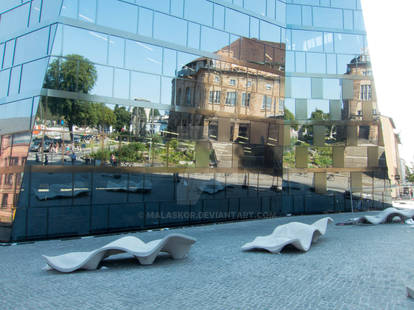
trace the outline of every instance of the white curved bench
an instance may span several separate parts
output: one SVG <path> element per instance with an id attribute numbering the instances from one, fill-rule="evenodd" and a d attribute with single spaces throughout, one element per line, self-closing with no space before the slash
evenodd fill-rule
<path id="1" fill-rule="evenodd" d="M 325 234 L 328 223 L 333 222 L 333 219 L 328 216 L 317 221 L 310 225 L 297 222 L 293 222 L 276 227 L 272 234 L 265 236 L 256 237 L 252 242 L 244 244 L 242 247 L 243 252 L 255 249 L 265 250 L 272 253 L 279 253 L 286 245 L 292 245 L 302 251 L 307 251 L 310 249 L 312 242 L 316 242 L 320 236 Z"/>
<path id="2" fill-rule="evenodd" d="M 124 237 L 114 241 L 98 249 L 88 252 L 73 252 L 57 256 L 43 256 L 46 260 L 48 266 L 58 271 L 66 273 L 81 269 L 91 270 L 96 269 L 101 261 L 108 256 L 124 253 L 128 253 L 136 257 L 141 264 L 146 265 L 152 264 L 157 256 L 161 252 L 167 252 L 171 255 L 173 259 L 180 259 L 185 257 L 196 240 L 188 236 L 180 234 L 170 234 L 162 239 L 154 240 L 150 242 L 146 243 L 138 238 L 131 236 Z"/>
<path id="3" fill-rule="evenodd" d="M 401 210 L 394 208 L 390 207 L 373 216 L 367 215 L 366 215 L 352 219 L 353 224 L 373 224 L 375 225 L 383 223 L 388 223 L 392 222 L 393 218 L 397 216 L 401 218 L 401 220 L 405 220 L 407 219 L 414 218 L 414 210 Z"/>

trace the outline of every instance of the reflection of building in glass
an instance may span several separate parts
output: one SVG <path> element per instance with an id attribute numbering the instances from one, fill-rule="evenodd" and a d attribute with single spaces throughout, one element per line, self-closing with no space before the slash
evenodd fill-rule
<path id="1" fill-rule="evenodd" d="M 193 127 L 197 131 L 190 130 L 188 138 L 209 138 L 223 142 L 236 141 L 238 137 L 249 138 L 250 119 L 263 119 L 267 117 L 283 117 L 284 61 L 284 44 L 261 41 L 254 39 L 242 38 L 216 52 L 220 59 L 199 58 L 187 64 L 177 73 L 177 77 L 173 82 L 173 90 L 175 95 L 172 103 L 176 105 L 176 112 L 170 114 L 170 131 L 178 131 L 182 135 L 187 135 L 183 131 Z M 180 112 L 181 107 L 192 107 L 197 109 L 196 113 Z M 219 122 L 220 118 L 231 118 L 229 123 Z M 267 140 L 267 132 L 262 137 Z"/>
<path id="2" fill-rule="evenodd" d="M 208 0 L 186 1 L 184 7 L 176 4 L 183 1 L 61 0 L 3 1 L 0 6 L 0 240 L 26 240 L 241 219 L 267 215 L 305 214 L 351 210 L 350 191 L 358 209 L 382 209 L 391 202 L 391 183 L 398 179 L 398 155 L 394 154 L 396 138 L 391 120 L 379 115 L 368 55 L 358 56 L 367 49 L 360 1 L 314 1 L 287 3 L 281 0 L 238 1 L 233 4 Z"/>

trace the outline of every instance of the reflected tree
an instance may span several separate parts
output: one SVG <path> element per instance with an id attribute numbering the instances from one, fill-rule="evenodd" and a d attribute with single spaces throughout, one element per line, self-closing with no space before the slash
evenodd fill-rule
<path id="1" fill-rule="evenodd" d="M 50 64 L 44 82 L 44 88 L 62 90 L 72 92 L 78 92 L 86 94 L 93 88 L 97 79 L 97 72 L 93 63 L 81 55 L 71 54 L 62 59 L 56 59 Z M 48 109 L 54 115 L 61 117 L 65 122 L 71 133 L 71 137 L 73 140 L 73 126 L 84 126 L 97 124 L 98 118 L 94 103 L 64 98 L 48 97 Z"/>
<path id="2" fill-rule="evenodd" d="M 115 122 L 114 126 L 116 131 L 120 132 L 125 131 L 125 127 L 129 132 L 129 126 L 131 122 L 131 114 L 129 111 L 128 112 L 124 106 L 121 106 L 115 105 L 114 112 L 115 118 Z"/>

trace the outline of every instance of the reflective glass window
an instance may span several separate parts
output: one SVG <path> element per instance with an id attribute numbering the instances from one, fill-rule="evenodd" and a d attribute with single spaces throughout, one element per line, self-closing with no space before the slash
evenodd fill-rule
<path id="1" fill-rule="evenodd" d="M 64 26 L 64 34 L 63 53 L 64 55 L 73 54 L 78 54 L 83 56 L 87 58 L 91 61 L 103 64 L 106 64 L 107 60 L 107 52 L 108 36 L 105 34 L 95 32 L 67 26 Z"/>
<path id="2" fill-rule="evenodd" d="M 341 97 L 341 87 L 340 80 L 336 79 L 324 79 L 323 82 L 323 92 L 324 90 L 323 97 L 325 99 L 340 99 Z"/>
<path id="3" fill-rule="evenodd" d="M 291 86 L 290 84 L 291 90 L 291 97 L 294 98 L 310 98 L 311 96 L 311 79 L 309 78 L 305 78 L 293 77 L 290 79 Z"/>
<path id="4" fill-rule="evenodd" d="M 318 32 L 293 30 L 292 33 L 292 50 L 311 51 L 322 52 L 323 50 L 323 44 L 322 33 Z"/>
<path id="5" fill-rule="evenodd" d="M 41 4 L 41 0 L 33 0 L 32 3 L 30 15 L 30 19 L 29 26 L 31 27 L 39 23 L 40 19 Z"/>
<path id="6" fill-rule="evenodd" d="M 91 89 L 91 94 L 103 96 L 112 96 L 113 84 L 113 68 L 105 66 L 98 65 L 94 65 L 97 73 L 97 80 L 96 78 L 95 84 L 92 90 Z"/>
<path id="7" fill-rule="evenodd" d="M 176 75 L 177 63 L 176 65 L 177 59 L 177 55 L 176 51 L 169 49 L 164 48 L 163 53 L 163 60 L 164 58 L 163 67 L 163 74 L 170 76 L 174 76 Z"/>
<path id="8" fill-rule="evenodd" d="M 156 0 L 158 1 L 150 0 L 136 0 L 136 3 L 141 6 L 141 5 L 152 9 L 166 13 L 169 13 L 170 0 Z"/>
<path id="9" fill-rule="evenodd" d="M 16 42 L 15 53 L 14 64 L 19 64 L 32 59 L 40 58 L 47 55 L 47 47 L 49 35 L 49 28 L 43 28 L 39 30 L 28 34 L 21 37 L 17 38 Z M 30 53 L 27 52 L 30 51 Z"/>
<path id="10" fill-rule="evenodd" d="M 296 64 L 295 71 L 298 72 L 306 72 L 306 54 L 303 52 L 297 52 L 295 53 L 296 57 Z"/>
<path id="11" fill-rule="evenodd" d="M 3 68 L 7 68 L 12 66 L 13 62 L 13 58 L 15 45 L 15 40 L 11 40 L 7 42 L 6 42 L 4 55 L 3 64 Z"/>
<path id="12" fill-rule="evenodd" d="M 280 27 L 277 26 L 263 21 L 260 21 L 260 39 L 266 41 L 276 42 L 280 42 Z"/>
<path id="13" fill-rule="evenodd" d="M 314 7 L 313 10 L 314 22 L 314 26 L 321 27 L 342 29 L 342 10 L 338 9 L 327 8 L 319 7 Z"/>
<path id="14" fill-rule="evenodd" d="M 126 70 L 119 69 L 115 69 L 114 76 L 114 91 L 113 96 L 117 98 L 128 99 L 129 99 L 130 83 L 130 72 Z"/>
<path id="15" fill-rule="evenodd" d="M 183 17 L 184 4 L 183 1 L 185 0 L 171 0 L 171 5 L 170 3 L 171 9 L 171 14 L 178 17 Z"/>
<path id="16" fill-rule="evenodd" d="M 4 1 L 0 2 L 0 12 L 7 10 L 8 10 L 21 4 L 21 0 L 7 0 L 9 1 Z"/>
<path id="17" fill-rule="evenodd" d="M 162 77 L 161 80 L 161 101 L 160 99 L 161 104 L 171 105 L 172 103 L 172 90 L 173 80 L 172 78 Z"/>
<path id="18" fill-rule="evenodd" d="M 3 58 L 4 56 L 5 44 L 0 44 L 0 70 L 2 67 Z"/>
<path id="19" fill-rule="evenodd" d="M 0 97 L 4 97 L 7 96 L 9 84 L 10 72 L 12 70 L 8 69 L 6 70 L 0 71 Z"/>
<path id="20" fill-rule="evenodd" d="M 44 58 L 39 60 L 27 63 L 23 65 L 21 81 L 20 92 L 23 93 L 42 89 L 43 81 L 45 76 L 48 63 L 48 58 Z"/>
<path id="21" fill-rule="evenodd" d="M 187 22 L 181 19 L 160 13 L 154 13 L 154 38 L 157 39 L 175 43 L 186 46 L 187 32 Z"/>
<path id="22" fill-rule="evenodd" d="M 334 52 L 334 46 L 333 33 L 324 33 L 324 51 L 327 52 Z"/>
<path id="23" fill-rule="evenodd" d="M 353 29 L 353 11 L 349 10 L 344 10 L 344 29 L 351 30 Z"/>
<path id="24" fill-rule="evenodd" d="M 331 0 L 331 6 L 333 7 L 344 8 L 351 9 L 355 9 L 356 7 L 356 1 L 354 0 Z"/>
<path id="25" fill-rule="evenodd" d="M 123 30 L 129 32 L 136 33 L 137 25 L 137 13 L 138 11 L 136 6 L 124 2 L 113 0 L 98 0 L 97 24 Z"/>
<path id="26" fill-rule="evenodd" d="M 348 69 L 348 64 L 350 64 L 353 58 L 358 57 L 358 55 L 344 55 L 338 54 L 337 57 L 337 73 L 339 74 L 343 74 L 347 73 Z"/>
<path id="27" fill-rule="evenodd" d="M 162 49 L 159 47 L 143 43 L 136 41 L 127 40 L 126 43 L 126 61 L 125 59 L 126 68 L 131 69 L 153 73 L 161 74 L 162 62 Z"/>
<path id="28" fill-rule="evenodd" d="M 337 72 L 336 55 L 337 54 L 326 54 L 327 64 L 327 74 L 336 74 Z"/>
<path id="29" fill-rule="evenodd" d="M 212 20 L 213 4 L 210 2 L 203 0 L 193 0 L 189 1 L 185 1 L 185 18 L 189 19 L 189 20 L 209 26 L 212 25 Z"/>
<path id="30" fill-rule="evenodd" d="M 281 23 L 284 24 L 286 23 L 286 5 L 284 2 L 276 0 L 276 20 Z"/>
<path id="31" fill-rule="evenodd" d="M 20 81 L 21 70 L 21 66 L 17 66 L 19 67 L 13 67 L 11 73 L 9 91 L 9 96 L 17 95 L 19 93 Z"/>
<path id="32" fill-rule="evenodd" d="M 286 17 L 286 23 L 288 24 L 301 25 L 302 21 L 301 12 L 301 6 L 297 5 L 292 5 L 288 4 L 287 6 Z"/>
<path id="33" fill-rule="evenodd" d="M 286 54 L 286 60 L 285 64 L 286 68 L 285 70 L 288 72 L 294 72 L 295 70 L 295 52 L 291 52 L 287 51 Z"/>
<path id="34" fill-rule="evenodd" d="M 267 0 L 266 9 L 267 10 L 266 15 L 267 16 L 271 18 L 275 18 L 275 0 Z"/>
<path id="35" fill-rule="evenodd" d="M 325 73 L 326 69 L 326 67 L 325 54 L 319 53 L 307 53 L 307 62 L 306 60 L 307 68 L 307 72 L 310 73 Z"/>
<path id="36" fill-rule="evenodd" d="M 7 12 L 2 14 L 0 20 L 0 37 L 4 37 L 12 33 L 17 32 L 26 28 L 27 26 L 30 6 L 30 2 L 25 4 Z"/>
<path id="37" fill-rule="evenodd" d="M 58 25 L 58 26 L 55 32 L 55 33 L 54 37 L 52 33 L 50 36 L 51 40 L 49 45 L 50 53 L 55 56 L 62 56 L 63 35 L 63 25 Z"/>
<path id="38" fill-rule="evenodd" d="M 153 33 L 153 11 L 146 9 L 140 8 L 139 11 L 139 21 L 138 30 L 139 34 L 147 36 L 152 37 Z"/>
<path id="39" fill-rule="evenodd" d="M 247 37 L 249 36 L 249 19 L 248 15 L 229 9 L 226 9 L 226 31 Z"/>
<path id="40" fill-rule="evenodd" d="M 194 24 L 196 23 L 189 22 L 188 25 L 187 46 L 191 48 L 199 49 L 200 47 L 200 38 L 201 26 L 198 24 Z"/>
<path id="41" fill-rule="evenodd" d="M 363 15 L 361 11 L 354 11 L 354 26 L 355 30 L 362 31 L 366 30 L 365 29 Z"/>
<path id="42" fill-rule="evenodd" d="M 83 1 L 79 1 L 79 20 L 88 22 L 93 23 L 95 23 L 96 19 L 96 0 L 81 0 Z"/>
<path id="43" fill-rule="evenodd" d="M 302 6 L 302 25 L 305 26 L 312 26 L 312 8 L 309 6 Z"/>
<path id="44" fill-rule="evenodd" d="M 73 18 L 77 18 L 77 0 L 64 0 L 62 7 L 61 16 L 64 16 Z"/>
<path id="45" fill-rule="evenodd" d="M 229 45 L 229 34 L 224 32 L 220 31 L 207 27 L 202 26 L 201 37 L 201 49 L 206 51 L 215 52 Z"/>
<path id="46" fill-rule="evenodd" d="M 30 128 L 30 121 L 32 106 L 32 98 L 27 99 L 6 104 L 0 105 L 0 128 L 2 128 L 2 135 L 11 133 L 15 132 L 19 132 L 28 131 Z"/>
<path id="47" fill-rule="evenodd" d="M 221 29 L 223 30 L 224 28 L 224 12 L 225 10 L 223 6 L 217 5 L 215 3 L 214 8 L 214 25 L 213 23 L 214 28 Z"/>
<path id="48" fill-rule="evenodd" d="M 108 64 L 113 66 L 122 67 L 124 66 L 124 54 L 125 40 L 118 37 L 114 37 L 110 36 L 109 39 L 109 45 Z"/>
<path id="49" fill-rule="evenodd" d="M 155 103 L 160 103 L 160 77 L 158 76 L 135 72 L 131 72 L 131 99 L 136 100 L 140 100 L 147 101 Z"/>
<path id="50" fill-rule="evenodd" d="M 41 22 L 53 19 L 58 17 L 62 2 L 61 0 L 43 0 L 42 3 Z"/>
<path id="51" fill-rule="evenodd" d="M 244 0 L 244 8 L 255 12 L 261 15 L 265 16 L 266 14 L 266 0 Z"/>
<path id="52" fill-rule="evenodd" d="M 259 20 L 255 18 L 251 17 L 250 18 L 250 38 L 259 38 Z"/>
<path id="53" fill-rule="evenodd" d="M 335 43 L 335 51 L 338 53 L 351 53 L 358 54 L 363 52 L 364 42 L 363 36 L 357 35 L 347 34 L 335 33 L 334 37 Z"/>

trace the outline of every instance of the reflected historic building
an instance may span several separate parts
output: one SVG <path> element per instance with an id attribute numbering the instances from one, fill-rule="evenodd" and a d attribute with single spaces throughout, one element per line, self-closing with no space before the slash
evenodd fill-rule
<path id="1" fill-rule="evenodd" d="M 392 200 L 392 185 L 398 184 L 400 172 L 395 126 L 391 119 L 381 115 L 377 102 L 360 1 L 311 1 L 257 0 L 253 1 L 171 0 L 154 1 L 142 0 L 29 0 L 1 2 L 0 10 L 0 241 L 14 241 L 49 238 L 263 217 L 385 208 Z"/>

